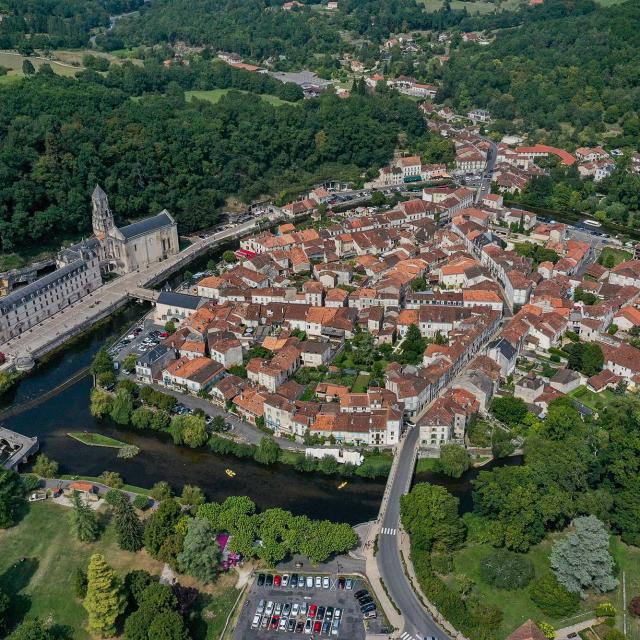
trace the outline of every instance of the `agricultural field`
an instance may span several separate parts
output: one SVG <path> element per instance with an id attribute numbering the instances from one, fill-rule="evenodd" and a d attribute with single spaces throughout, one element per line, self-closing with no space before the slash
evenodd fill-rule
<path id="1" fill-rule="evenodd" d="M 250 95 L 256 95 L 246 91 L 241 91 L 237 89 L 214 89 L 212 90 L 202 90 L 186 91 L 185 96 L 187 100 L 195 98 L 208 101 L 214 104 L 220 101 L 225 95 L 231 91 L 238 91 Z M 259 97 L 266 102 L 274 106 L 293 105 L 296 103 L 286 101 L 272 95 L 262 94 Z"/>

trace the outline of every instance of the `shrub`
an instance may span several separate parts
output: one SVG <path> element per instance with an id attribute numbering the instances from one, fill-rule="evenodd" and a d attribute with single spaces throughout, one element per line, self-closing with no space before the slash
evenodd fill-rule
<path id="1" fill-rule="evenodd" d="M 537 625 L 544 635 L 544 636 L 550 640 L 553 640 L 555 637 L 555 628 L 550 624 L 546 622 L 536 622 Z"/>
<path id="2" fill-rule="evenodd" d="M 530 583 L 534 576 L 534 570 L 532 562 L 527 558 L 521 555 L 502 549 L 498 549 L 481 560 L 480 565 L 480 574 L 483 581 L 497 588 L 511 590 L 524 587 Z"/>
<path id="3" fill-rule="evenodd" d="M 609 602 L 602 602 L 597 606 L 596 611 L 596 617 L 612 617 L 616 615 L 616 610 L 614 606 Z"/>
<path id="4" fill-rule="evenodd" d="M 149 498 L 145 495 L 139 494 L 134 498 L 133 503 L 134 507 L 141 510 L 145 510 L 149 505 Z"/>
<path id="5" fill-rule="evenodd" d="M 629 611 L 632 616 L 640 617 L 640 596 L 634 596 L 631 600 L 629 604 Z"/>
<path id="6" fill-rule="evenodd" d="M 615 628 L 611 628 L 606 631 L 602 636 L 602 640 L 625 640 L 626 636 L 622 632 Z"/>
<path id="7" fill-rule="evenodd" d="M 559 583 L 553 574 L 547 574 L 535 580 L 531 585 L 529 589 L 530 598 L 543 613 L 553 618 L 560 618 L 567 617 L 574 613 L 578 610 L 580 599 L 579 595 L 575 593 L 571 593 Z"/>
<path id="8" fill-rule="evenodd" d="M 447 575 L 451 573 L 453 569 L 453 557 L 449 554 L 433 554 L 431 557 L 431 565 L 434 572 L 443 575 Z"/>

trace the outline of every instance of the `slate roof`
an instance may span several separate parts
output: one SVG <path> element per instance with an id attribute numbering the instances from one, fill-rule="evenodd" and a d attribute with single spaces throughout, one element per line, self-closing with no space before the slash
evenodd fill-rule
<path id="1" fill-rule="evenodd" d="M 127 240 L 143 235 L 161 228 L 174 225 L 175 223 L 166 209 L 155 216 L 149 217 L 126 226 L 122 227 L 118 227 L 118 229 Z"/>
<path id="2" fill-rule="evenodd" d="M 202 297 L 168 291 L 161 291 L 158 298 L 157 303 L 177 307 L 195 310 L 198 308 L 203 299 Z"/>

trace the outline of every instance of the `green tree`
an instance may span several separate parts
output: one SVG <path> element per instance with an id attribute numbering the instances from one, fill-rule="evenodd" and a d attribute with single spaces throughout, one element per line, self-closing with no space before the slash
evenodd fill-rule
<path id="1" fill-rule="evenodd" d="M 24 501 L 25 493 L 25 489 L 19 475 L 14 471 L 0 468 L 0 529 L 8 528 L 15 524 L 19 511 Z"/>
<path id="2" fill-rule="evenodd" d="M 173 492 L 168 482 L 164 481 L 157 481 L 153 486 L 150 492 L 151 497 L 158 501 L 163 501 L 172 498 Z"/>
<path id="3" fill-rule="evenodd" d="M 602 522 L 593 516 L 583 516 L 575 519 L 572 524 L 574 531 L 554 544 L 550 557 L 550 562 L 559 583 L 572 593 L 578 593 L 582 597 L 586 597 L 585 589 L 592 587 L 600 594 L 614 589 L 619 584 L 613 574 L 614 568 L 614 563 L 609 551 L 609 537 Z"/>
<path id="4" fill-rule="evenodd" d="M 176 330 L 176 326 L 174 322 L 170 320 L 165 323 L 164 328 L 166 332 L 170 335 L 174 334 Z"/>
<path id="5" fill-rule="evenodd" d="M 119 547 L 127 551 L 135 552 L 141 549 L 143 545 L 144 533 L 144 527 L 142 523 L 138 518 L 131 504 L 128 499 L 122 501 L 116 506 L 114 518 L 114 524 Z"/>
<path id="6" fill-rule="evenodd" d="M 215 532 L 208 520 L 197 518 L 190 518 L 188 525 L 188 530 L 183 543 L 183 549 L 177 558 L 180 570 L 205 583 L 211 582 L 216 578 L 220 560 L 220 551 L 215 536 Z"/>
<path id="7" fill-rule="evenodd" d="M 456 444 L 446 444 L 441 447 L 439 460 L 441 469 L 444 474 L 456 478 L 460 478 L 464 472 L 470 468 L 471 464 L 471 460 L 467 451 L 463 446 Z"/>
<path id="8" fill-rule="evenodd" d="M 170 431 L 175 444 L 183 444 L 193 448 L 197 448 L 203 446 L 208 440 L 206 423 L 204 415 L 180 415 L 173 418 L 171 422 Z"/>
<path id="9" fill-rule="evenodd" d="M 100 418 L 105 417 L 111 413 L 113 406 L 113 396 L 109 393 L 101 389 L 95 388 L 91 391 L 90 413 L 95 417 Z"/>
<path id="10" fill-rule="evenodd" d="M 328 475 L 335 474 L 338 470 L 340 465 L 334 456 L 330 455 L 324 455 L 320 460 L 318 464 L 318 469 L 323 473 Z"/>
<path id="11" fill-rule="evenodd" d="M 527 405 L 522 399 L 511 396 L 504 396 L 494 398 L 491 404 L 490 411 L 498 420 L 510 426 L 515 426 L 521 423 L 525 417 L 528 411 Z"/>
<path id="12" fill-rule="evenodd" d="M 114 399 L 110 414 L 111 419 L 115 422 L 122 425 L 129 425 L 134 408 L 133 395 L 125 389 L 118 390 Z"/>
<path id="13" fill-rule="evenodd" d="M 37 618 L 32 620 L 28 620 L 20 624 L 10 637 L 13 640 L 56 640 L 57 636 Z"/>
<path id="14" fill-rule="evenodd" d="M 77 567 L 74 572 L 72 578 L 73 590 L 76 597 L 83 600 L 86 596 L 87 586 L 87 571 L 80 567 Z"/>
<path id="15" fill-rule="evenodd" d="M 126 599 L 120 582 L 101 554 L 93 554 L 90 559 L 87 574 L 87 594 L 83 603 L 88 615 L 88 629 L 91 634 L 103 638 L 115 636 L 117 618 L 124 612 L 126 605 Z"/>
<path id="16" fill-rule="evenodd" d="M 183 487 L 180 503 L 185 506 L 193 507 L 197 507 L 205 502 L 205 497 L 201 488 L 195 485 L 190 485 L 188 484 Z"/>
<path id="17" fill-rule="evenodd" d="M 169 536 L 174 533 L 174 528 L 182 513 L 178 504 L 173 498 L 169 498 L 162 501 L 149 518 L 145 527 L 144 536 L 144 545 L 151 555 L 156 557 Z"/>
<path id="18" fill-rule="evenodd" d="M 100 349 L 97 353 L 93 361 L 91 366 L 91 370 L 94 375 L 99 375 L 100 373 L 104 373 L 113 372 L 113 360 L 109 354 L 106 349 Z"/>
<path id="19" fill-rule="evenodd" d="M 571 593 L 557 581 L 556 577 L 552 574 L 547 574 L 535 580 L 529 588 L 529 594 L 532 600 L 541 611 L 552 618 L 562 618 L 567 617 L 575 613 L 579 609 L 580 598 L 577 593 Z"/>
<path id="20" fill-rule="evenodd" d="M 118 489 L 122 488 L 124 484 L 123 480 L 121 476 L 118 472 L 108 471 L 104 471 L 100 477 L 101 482 L 106 485 L 114 489 Z"/>
<path id="21" fill-rule="evenodd" d="M 156 615 L 153 619 L 149 627 L 149 640 L 184 640 L 188 640 L 188 634 L 184 626 L 184 621 L 177 611 L 163 611 Z"/>
<path id="22" fill-rule="evenodd" d="M 135 354 L 129 354 L 124 358 L 122 362 L 122 369 L 128 373 L 132 373 L 135 372 L 138 358 Z"/>
<path id="23" fill-rule="evenodd" d="M 412 291 L 424 291 L 427 287 L 426 279 L 422 277 L 418 277 L 411 281 L 411 287 Z"/>
<path id="24" fill-rule="evenodd" d="M 8 595 L 1 590 L 0 591 L 0 632 L 5 631 L 7 624 L 10 605 L 10 599 Z"/>
<path id="25" fill-rule="evenodd" d="M 255 452 L 254 456 L 255 460 L 263 464 L 272 464 L 278 461 L 280 449 L 275 439 L 269 436 L 263 436 Z"/>
<path id="26" fill-rule="evenodd" d="M 223 260 L 228 263 L 230 264 L 236 262 L 236 257 L 234 252 L 230 250 L 226 250 L 223 254 Z"/>
<path id="27" fill-rule="evenodd" d="M 37 475 L 43 478 L 55 478 L 58 473 L 59 467 L 57 462 L 49 458 L 44 453 L 40 453 L 37 458 L 32 471 Z"/>
<path id="28" fill-rule="evenodd" d="M 151 428 L 152 423 L 154 418 L 155 412 L 148 408 L 143 406 L 142 406 L 135 409 L 132 414 L 130 420 L 132 425 L 137 429 L 146 429 Z"/>
<path id="29" fill-rule="evenodd" d="M 464 526 L 458 514 L 458 499 L 450 494 L 442 487 L 425 483 L 417 483 L 409 493 L 401 497 L 400 510 L 403 525 L 412 537 L 412 543 L 420 549 L 427 551 L 434 549 L 454 549 L 464 540 Z"/>
<path id="30" fill-rule="evenodd" d="M 534 568 L 531 560 L 521 555 L 510 552 L 504 549 L 497 549 L 480 560 L 480 574 L 483 581 L 497 588 L 509 590 L 519 589 L 528 585 L 534 577 Z"/>
<path id="31" fill-rule="evenodd" d="M 26 59 L 25 59 L 22 64 L 22 71 L 25 76 L 29 76 L 34 75 L 36 71 L 34 66 L 32 62 L 30 60 Z"/>
<path id="32" fill-rule="evenodd" d="M 78 492 L 74 492 L 72 496 L 73 509 L 72 514 L 72 523 L 77 539 L 83 542 L 94 542 L 98 537 L 99 531 L 97 519 L 95 513 L 86 502 L 84 502 Z"/>

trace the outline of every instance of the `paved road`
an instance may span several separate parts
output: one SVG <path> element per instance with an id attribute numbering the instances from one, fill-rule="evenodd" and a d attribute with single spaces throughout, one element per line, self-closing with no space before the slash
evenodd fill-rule
<path id="1" fill-rule="evenodd" d="M 410 635 L 421 639 L 426 634 L 441 639 L 449 637 L 434 621 L 418 599 L 404 572 L 398 545 L 400 518 L 400 498 L 409 490 L 414 468 L 414 454 L 419 436 L 419 429 L 413 427 L 407 435 L 398 460 L 396 475 L 390 489 L 387 508 L 382 520 L 380 533 L 378 539 L 378 551 L 377 556 L 379 570 L 393 600 L 401 609 L 405 623 L 403 638 L 409 640 Z"/>
<path id="2" fill-rule="evenodd" d="M 138 288 L 161 278 L 175 269 L 186 264 L 209 248 L 222 241 L 237 238 L 256 228 L 258 220 L 254 219 L 198 240 L 178 254 L 166 260 L 135 272 L 123 275 L 105 284 L 97 290 L 55 314 L 19 336 L 0 345 L 0 351 L 15 357 L 29 353 L 35 358 L 40 357 L 53 347 L 72 337 L 88 327 L 98 319 L 106 316 L 120 306 L 128 296 Z M 277 214 L 264 214 L 272 222 L 278 219 Z"/>

